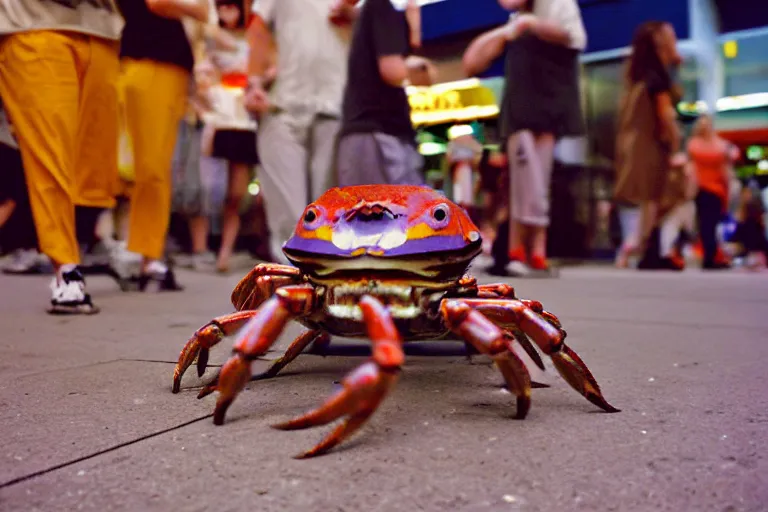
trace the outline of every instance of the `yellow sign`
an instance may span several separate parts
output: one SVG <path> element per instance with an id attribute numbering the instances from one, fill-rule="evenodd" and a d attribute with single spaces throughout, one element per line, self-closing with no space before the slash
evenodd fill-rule
<path id="1" fill-rule="evenodd" d="M 414 125 L 429 125 L 456 122 L 462 122 L 479 119 L 494 117 L 498 115 L 499 111 L 495 96 L 492 90 L 481 85 L 479 80 L 472 79 L 451 83 L 439 84 L 429 87 L 409 87 L 407 92 L 411 109 L 411 118 Z"/>
<path id="2" fill-rule="evenodd" d="M 733 40 L 729 40 L 723 44 L 723 48 L 724 56 L 729 59 L 733 59 L 737 57 L 738 53 L 738 45 L 737 41 Z"/>

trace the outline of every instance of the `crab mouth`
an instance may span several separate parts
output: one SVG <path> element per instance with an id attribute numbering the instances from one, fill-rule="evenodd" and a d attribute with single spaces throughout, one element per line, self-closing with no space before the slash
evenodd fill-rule
<path id="1" fill-rule="evenodd" d="M 394 212 L 388 208 L 378 204 L 365 204 L 349 211 L 336 226 L 331 237 L 332 244 L 338 249 L 345 251 L 354 251 L 362 248 L 367 252 L 385 251 L 393 249 L 402 245 L 407 241 L 407 228 L 405 224 L 405 216 Z"/>
<path id="2" fill-rule="evenodd" d="M 350 210 L 345 216 L 345 220 L 349 223 L 355 222 L 359 223 L 380 222 L 386 222 L 393 221 L 402 216 L 393 212 L 388 208 L 379 204 L 365 204 L 361 206 Z"/>
<path id="3" fill-rule="evenodd" d="M 327 287 L 326 306 L 330 314 L 335 317 L 356 320 L 362 320 L 362 311 L 358 305 L 361 298 L 366 295 L 374 296 L 386 306 L 392 316 L 396 318 L 413 318 L 419 315 L 420 311 L 413 296 L 413 288 L 407 285 L 387 284 L 376 281 L 370 281 L 351 284 L 345 284 Z"/>

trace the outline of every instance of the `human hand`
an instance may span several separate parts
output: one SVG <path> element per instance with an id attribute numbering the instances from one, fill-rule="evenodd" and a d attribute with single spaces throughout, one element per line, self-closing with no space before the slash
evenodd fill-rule
<path id="1" fill-rule="evenodd" d="M 329 19 L 331 23 L 337 26 L 349 25 L 354 21 L 356 14 L 356 9 L 355 4 L 358 2 L 355 0 L 335 0 L 333 3 L 329 12 Z"/>
<path id="2" fill-rule="evenodd" d="M 537 20 L 535 16 L 529 13 L 524 13 L 515 17 L 510 21 L 506 35 L 507 40 L 510 41 L 516 39 L 533 28 Z"/>
<path id="3" fill-rule="evenodd" d="M 249 84 L 244 96 L 244 104 L 246 109 L 258 117 L 266 113 L 270 106 L 268 95 L 264 88 L 263 84 L 258 81 Z"/>
<path id="4" fill-rule="evenodd" d="M 526 2 L 525 0 L 498 0 L 499 5 L 506 10 L 511 11 L 520 9 Z"/>
<path id="5" fill-rule="evenodd" d="M 670 157 L 669 165 L 672 167 L 678 168 L 683 167 L 687 164 L 687 155 L 683 152 L 677 152 Z"/>

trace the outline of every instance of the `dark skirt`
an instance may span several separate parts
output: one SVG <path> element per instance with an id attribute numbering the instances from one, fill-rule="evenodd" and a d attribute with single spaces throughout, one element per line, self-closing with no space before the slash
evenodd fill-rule
<path id="1" fill-rule="evenodd" d="M 505 72 L 505 88 L 500 117 L 501 134 L 505 139 L 519 131 L 530 130 L 536 133 L 552 133 L 557 137 L 585 135 L 585 125 L 581 106 L 579 62 L 579 51 L 559 45 L 543 41 L 529 33 L 507 44 Z"/>
<path id="2" fill-rule="evenodd" d="M 21 155 L 19 150 L 0 142 L 0 202 L 11 199 L 17 202 L 22 201 L 28 195 Z"/>
<path id="3" fill-rule="evenodd" d="M 222 129 L 216 131 L 213 142 L 212 157 L 219 158 L 232 162 L 249 164 L 250 165 L 257 165 L 259 162 L 257 151 L 256 136 L 255 132 L 247 130 Z"/>

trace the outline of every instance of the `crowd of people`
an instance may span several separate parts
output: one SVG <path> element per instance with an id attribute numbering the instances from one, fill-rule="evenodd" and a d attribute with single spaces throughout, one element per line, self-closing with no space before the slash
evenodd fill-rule
<path id="1" fill-rule="evenodd" d="M 172 209 L 185 215 L 193 248 L 189 266 L 228 272 L 240 228 L 242 203 L 257 171 L 269 234 L 270 260 L 288 264 L 281 250 L 306 205 L 332 186 L 384 183 L 424 184 L 423 160 L 418 151 L 405 86 L 432 84 L 436 79 L 433 65 L 415 55 L 421 44 L 420 8 L 416 0 L 286 0 L 140 0 L 58 1 L 20 0 L 14 9 L 0 3 L 0 180 L 0 245 L 15 255 L 6 272 L 52 271 L 50 312 L 56 314 L 92 314 L 100 311 L 86 291 L 84 273 L 109 272 L 128 290 L 183 291 L 168 257 L 167 240 Z M 729 171 L 738 151 L 715 135 L 710 117 L 702 116 L 693 137 L 685 145 L 675 115 L 679 89 L 673 78 L 680 61 L 674 31 L 668 23 L 652 22 L 639 26 L 628 63 L 618 125 L 616 201 L 624 233 L 616 264 L 625 268 L 633 257 L 641 254 L 640 268 L 680 268 L 681 233 L 698 233 L 703 249 L 703 268 L 716 269 L 729 266 L 715 231 L 733 193 Z M 588 43 L 577 0 L 498 0 L 511 14 L 507 23 L 478 37 L 467 49 L 463 61 L 467 76 L 476 76 L 504 55 L 506 85 L 499 122 L 506 155 L 508 214 L 495 233 L 493 273 L 517 274 L 523 269 L 548 272 L 547 233 L 550 217 L 549 198 L 556 140 L 586 133 L 579 88 L 579 57 Z M 745 203 L 738 236 L 747 252 L 766 254 L 764 218 L 757 196 Z M 222 218 L 220 249 L 208 262 L 209 219 L 216 213 Z M 211 183 L 223 180 L 226 192 L 220 201 L 212 201 Z"/>

